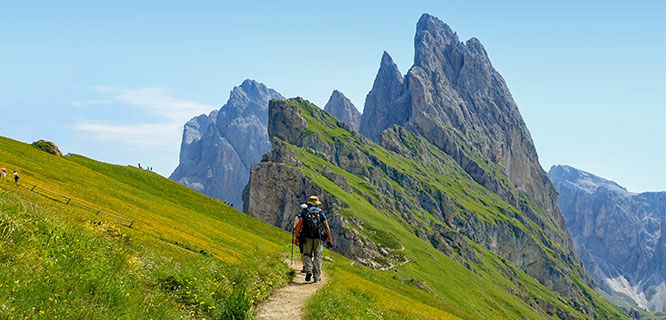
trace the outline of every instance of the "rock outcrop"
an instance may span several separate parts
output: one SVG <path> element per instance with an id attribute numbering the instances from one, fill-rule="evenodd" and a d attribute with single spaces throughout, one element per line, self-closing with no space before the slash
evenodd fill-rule
<path id="1" fill-rule="evenodd" d="M 575 244 L 587 271 L 605 292 L 612 294 L 621 294 L 631 298 L 642 308 L 651 311 L 666 311 L 666 264 L 664 258 L 666 250 L 666 192 L 632 193 L 616 183 L 568 166 L 554 166 L 549 170 L 549 175 L 560 195 L 557 203 L 564 215 Z"/>
<path id="2" fill-rule="evenodd" d="M 237 209 L 242 208 L 242 191 L 249 179 L 250 166 L 260 161 L 262 155 L 269 151 L 271 147 L 267 132 L 267 111 L 269 99 L 283 99 L 279 93 L 254 80 L 245 80 L 240 86 L 234 87 L 227 102 L 221 109 L 213 111 L 208 115 L 197 116 L 185 124 L 180 155 L 180 163 L 171 175 L 171 179 L 214 198 L 230 202 Z"/>
<path id="3" fill-rule="evenodd" d="M 62 156 L 61 152 L 55 143 L 41 139 L 40 140 L 33 142 L 32 145 L 43 151 L 44 151 L 56 156 Z"/>
<path id="4" fill-rule="evenodd" d="M 328 112 L 337 118 L 344 123 L 348 125 L 354 130 L 358 131 L 360 124 L 361 114 L 356 108 L 351 101 L 347 98 L 338 90 L 334 90 L 324 108 L 324 110 Z"/>

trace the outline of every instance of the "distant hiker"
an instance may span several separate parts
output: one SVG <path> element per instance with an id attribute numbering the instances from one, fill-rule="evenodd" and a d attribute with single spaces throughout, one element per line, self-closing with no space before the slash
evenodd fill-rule
<path id="1" fill-rule="evenodd" d="M 298 245 L 300 253 L 300 255 L 303 267 L 301 271 L 299 272 L 304 273 L 306 272 L 305 267 L 305 262 L 303 252 L 304 238 L 300 236 L 303 234 L 302 232 L 297 234 L 295 238 L 294 243 Z M 300 207 L 301 210 L 297 216 L 292 226 L 293 230 L 296 230 L 296 226 L 298 225 L 299 219 L 301 219 L 307 212 L 308 205 L 306 204 L 301 204 Z"/>
<path id="2" fill-rule="evenodd" d="M 13 175 L 14 177 L 15 183 L 18 187 L 19 174 L 15 171 L 14 171 Z"/>
<path id="3" fill-rule="evenodd" d="M 6 168 L 4 167 L 3 166 L 0 172 L 0 173 L 2 177 L 2 178 L 6 180 Z"/>
<path id="4" fill-rule="evenodd" d="M 332 241 L 330 229 L 326 219 L 325 215 L 318 206 L 322 204 L 316 196 L 310 196 L 307 202 L 308 206 L 304 215 L 300 216 L 296 228 L 295 233 L 302 233 L 303 240 L 303 251 L 304 255 L 306 276 L 304 281 L 310 281 L 314 275 L 314 282 L 319 282 L 321 279 L 321 269 L 323 250 L 323 241 L 327 240 L 329 247 L 332 246 Z"/>
<path id="5" fill-rule="evenodd" d="M 141 169 L 143 168 L 141 166 L 139 162 L 138 164 L 138 168 Z"/>

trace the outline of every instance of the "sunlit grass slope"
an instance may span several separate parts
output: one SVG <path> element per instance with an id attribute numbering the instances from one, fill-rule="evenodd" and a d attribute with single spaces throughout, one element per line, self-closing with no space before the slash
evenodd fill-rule
<path id="1" fill-rule="evenodd" d="M 289 247 L 290 234 L 237 211 L 219 202 L 151 172 L 132 167 L 106 164 L 76 155 L 57 158 L 30 145 L 0 137 L 0 165 L 20 173 L 22 183 L 31 183 L 68 196 L 106 212 L 135 221 L 131 228 L 115 224 L 109 219 L 85 212 L 70 205 L 34 193 L 9 181 L 0 183 L 0 318 L 26 318 L 147 319 L 199 318 L 216 319 L 240 319 L 252 317 L 254 306 L 276 288 L 285 285 L 293 275 L 282 261 Z M 428 319 L 474 318 L 469 313 L 424 291 L 394 279 L 391 273 L 374 271 L 332 253 L 335 262 L 327 263 L 331 281 L 306 309 L 309 318 L 345 318 Z"/>

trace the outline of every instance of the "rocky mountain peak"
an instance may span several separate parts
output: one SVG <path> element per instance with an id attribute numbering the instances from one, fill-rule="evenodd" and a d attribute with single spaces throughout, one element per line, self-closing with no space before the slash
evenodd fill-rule
<path id="1" fill-rule="evenodd" d="M 270 150 L 270 143 L 267 132 L 267 108 L 270 99 L 284 99 L 279 93 L 263 84 L 254 80 L 247 79 L 232 89 L 227 103 L 218 110 L 214 110 L 210 114 L 197 116 L 186 123 L 184 129 L 180 155 L 180 163 L 171 175 L 170 179 L 217 199 L 229 201 L 237 208 L 242 208 L 241 193 L 249 178 L 249 168 L 255 163 L 259 162 L 263 154 Z"/>
<path id="2" fill-rule="evenodd" d="M 384 50 L 382 57 L 379 70 L 375 79 L 372 90 L 367 94 L 359 131 L 359 132 L 365 136 L 373 140 L 378 141 L 381 132 L 394 124 L 404 124 L 409 115 L 409 108 L 400 102 L 396 104 L 396 100 L 402 96 L 405 92 L 404 79 L 397 66 L 389 54 Z"/>
<path id="3" fill-rule="evenodd" d="M 344 96 L 340 91 L 334 90 L 325 106 L 324 110 L 330 113 L 344 123 L 348 125 L 354 130 L 358 131 L 360 126 L 361 114 L 349 99 Z"/>
<path id="4" fill-rule="evenodd" d="M 262 83 L 249 79 L 245 79 L 241 85 L 233 88 L 230 94 L 230 97 L 226 105 L 220 111 L 225 114 L 219 116 L 223 118 L 229 118 L 229 112 L 233 113 L 238 117 L 238 113 L 248 109 L 248 112 L 257 115 L 263 114 L 267 109 L 267 101 L 273 98 L 284 98 L 276 91 L 269 88 Z M 267 119 L 261 116 L 262 121 Z M 267 121 L 263 121 L 265 125 Z"/>
<path id="5" fill-rule="evenodd" d="M 492 66 L 480 41 L 475 37 L 462 44 L 454 31 L 442 21 L 425 13 L 419 20 L 414 40 L 415 50 L 414 63 L 401 83 L 386 70 L 398 69 L 383 58 L 373 89 L 368 93 L 359 133 L 379 143 L 382 131 L 395 125 L 400 125 L 423 136 L 430 142 L 451 156 L 480 184 L 499 195 L 510 204 L 519 206 L 519 197 L 509 189 L 514 188 L 534 199 L 545 211 L 548 224 L 562 231 L 549 230 L 559 245 L 575 254 L 564 220 L 555 203 L 557 194 L 538 161 L 538 156 L 529 132 L 503 78 Z M 481 155 L 498 167 L 507 180 L 475 162 L 474 153 Z"/>
<path id="6" fill-rule="evenodd" d="M 415 39 L 414 41 L 415 51 L 414 64 L 423 68 L 442 66 L 446 61 L 446 57 L 441 54 L 451 48 L 459 48 L 461 45 L 456 33 L 447 25 L 437 18 L 424 13 L 417 24 Z"/>
<path id="7" fill-rule="evenodd" d="M 424 33 L 430 33 L 433 35 L 437 35 L 441 36 L 449 42 L 459 42 L 457 35 L 448 25 L 436 17 L 426 13 L 422 14 L 422 15 L 417 23 L 416 30 L 417 38 Z"/>

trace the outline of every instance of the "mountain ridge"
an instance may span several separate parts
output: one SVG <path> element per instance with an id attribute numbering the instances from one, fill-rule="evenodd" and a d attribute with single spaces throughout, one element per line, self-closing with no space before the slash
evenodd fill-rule
<path id="1" fill-rule="evenodd" d="M 450 157 L 416 134 L 399 126 L 383 132 L 385 145 L 399 152 L 387 150 L 343 125 L 334 117 L 303 99 L 273 100 L 269 103 L 269 131 L 274 147 L 258 164 L 253 166 L 249 183 L 244 192 L 245 211 L 253 216 L 282 228 L 289 229 L 298 205 L 313 193 L 319 196 L 333 233 L 333 250 L 375 269 L 395 272 L 400 278 L 411 277 L 419 270 L 435 270 L 456 264 L 473 273 L 464 277 L 468 281 L 476 281 L 476 276 L 493 274 L 491 291 L 498 289 L 496 285 L 505 281 L 521 289 L 508 291 L 535 310 L 563 318 L 602 317 L 616 317 L 584 282 L 586 278 L 581 266 L 525 215 L 479 185 Z M 441 283 L 454 280 L 441 273 L 424 274 L 415 277 L 432 295 L 452 297 L 452 288 Z M 546 290 L 555 297 L 562 295 L 562 301 L 534 297 L 534 290 Z M 450 260 L 430 263 L 430 258 L 421 254 L 422 249 L 436 256 L 443 254 Z M 501 299 L 502 309 L 516 303 Z M 488 263 L 491 256 L 503 262 Z"/>
<path id="2" fill-rule="evenodd" d="M 558 202 L 572 233 L 574 242 L 588 272 L 605 292 L 615 296 L 622 295 L 629 297 L 640 307 L 646 310 L 657 312 L 666 310 L 666 208 L 666 192 L 633 193 L 616 183 L 579 169 L 563 165 L 556 165 L 550 168 L 549 174 L 560 195 Z"/>

